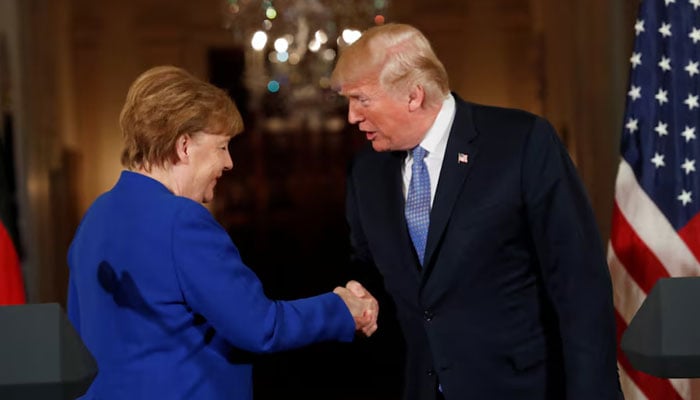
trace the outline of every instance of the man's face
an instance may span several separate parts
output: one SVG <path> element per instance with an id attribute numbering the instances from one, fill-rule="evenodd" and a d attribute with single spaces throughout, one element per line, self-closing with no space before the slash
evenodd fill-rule
<path id="1" fill-rule="evenodd" d="M 392 95 L 380 86 L 378 82 L 372 81 L 364 81 L 360 83 L 351 83 L 343 85 L 340 92 L 343 96 L 347 97 L 349 102 L 348 115 L 348 121 L 352 124 L 357 124 L 359 129 L 364 133 L 376 151 L 386 151 L 407 150 L 417 146 L 421 139 L 421 134 L 412 127 L 412 115 L 409 109 L 409 95 Z"/>

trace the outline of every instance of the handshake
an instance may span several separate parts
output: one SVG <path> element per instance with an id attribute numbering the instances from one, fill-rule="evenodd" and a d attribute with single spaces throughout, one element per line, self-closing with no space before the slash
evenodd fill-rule
<path id="1" fill-rule="evenodd" d="M 345 303 L 354 319 L 357 331 L 361 331 L 367 337 L 371 336 L 377 329 L 377 320 L 379 309 L 377 300 L 357 281 L 352 280 L 347 283 L 345 287 L 337 287 L 333 292 L 339 296 Z"/>

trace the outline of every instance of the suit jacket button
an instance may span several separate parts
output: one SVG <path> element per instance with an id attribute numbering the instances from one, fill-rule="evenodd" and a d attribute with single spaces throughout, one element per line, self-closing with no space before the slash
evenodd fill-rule
<path id="1" fill-rule="evenodd" d="M 426 371 L 426 375 L 428 376 L 432 376 L 435 375 L 435 371 L 433 369 L 429 369 Z"/>
<path id="2" fill-rule="evenodd" d="M 433 313 L 428 310 L 425 310 L 424 313 L 424 320 L 428 322 L 430 322 L 431 321 L 433 317 Z"/>

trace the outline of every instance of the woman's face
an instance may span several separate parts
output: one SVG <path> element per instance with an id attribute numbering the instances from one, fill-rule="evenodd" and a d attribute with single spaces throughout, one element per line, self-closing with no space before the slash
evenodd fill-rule
<path id="1" fill-rule="evenodd" d="M 186 179 L 181 184 L 181 195 L 198 202 L 205 203 L 209 202 L 213 199 L 215 187 L 218 179 L 224 171 L 230 170 L 233 165 L 228 149 L 230 137 L 226 135 L 217 135 L 201 132 L 190 136 L 187 145 L 187 155 L 188 159 Z"/>

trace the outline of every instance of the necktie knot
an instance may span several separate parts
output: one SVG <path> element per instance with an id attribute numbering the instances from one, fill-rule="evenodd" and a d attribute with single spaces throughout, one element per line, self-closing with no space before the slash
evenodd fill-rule
<path id="1" fill-rule="evenodd" d="M 412 151 L 412 155 L 414 162 L 419 162 L 423 160 L 426 156 L 428 152 L 426 152 L 428 151 L 420 146 L 416 146 Z"/>

